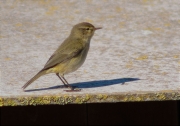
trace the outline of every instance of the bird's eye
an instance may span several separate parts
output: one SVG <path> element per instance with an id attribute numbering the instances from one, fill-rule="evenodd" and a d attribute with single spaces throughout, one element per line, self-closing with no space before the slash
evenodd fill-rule
<path id="1" fill-rule="evenodd" d="M 90 30 L 90 28 L 86 28 L 86 30 Z"/>

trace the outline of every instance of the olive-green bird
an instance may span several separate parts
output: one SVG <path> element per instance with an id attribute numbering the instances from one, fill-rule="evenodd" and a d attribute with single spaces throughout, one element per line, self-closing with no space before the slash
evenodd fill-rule
<path id="1" fill-rule="evenodd" d="M 91 39 L 94 34 L 95 30 L 100 29 L 101 29 L 101 27 L 95 28 L 92 24 L 85 22 L 77 24 L 73 27 L 69 36 L 58 48 L 52 55 L 47 62 L 42 70 L 40 71 L 31 79 L 22 87 L 24 89 L 41 76 L 47 74 L 51 73 L 55 73 L 58 76 L 65 86 L 66 87 L 70 88 L 70 90 L 65 90 L 68 91 L 78 91 L 80 90 L 76 90 L 71 86 L 70 86 L 64 77 L 64 75 L 75 71 L 80 67 L 81 67 L 85 60 L 89 49 Z"/>

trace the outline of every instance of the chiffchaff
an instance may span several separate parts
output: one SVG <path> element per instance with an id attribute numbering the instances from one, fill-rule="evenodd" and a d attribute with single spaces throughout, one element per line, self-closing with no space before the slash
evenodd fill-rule
<path id="1" fill-rule="evenodd" d="M 47 62 L 42 70 L 40 71 L 31 79 L 22 87 L 24 89 L 41 76 L 47 74 L 51 73 L 55 73 L 58 76 L 65 86 L 66 87 L 70 88 L 70 90 L 65 90 L 68 91 L 78 91 L 80 90 L 76 90 L 71 86 L 70 86 L 64 77 L 64 75 L 75 71 L 83 64 L 86 58 L 89 48 L 91 39 L 94 34 L 95 30 L 101 29 L 101 27 L 95 28 L 92 24 L 85 22 L 77 24 L 73 27 L 69 36 L 58 48 L 52 55 Z"/>

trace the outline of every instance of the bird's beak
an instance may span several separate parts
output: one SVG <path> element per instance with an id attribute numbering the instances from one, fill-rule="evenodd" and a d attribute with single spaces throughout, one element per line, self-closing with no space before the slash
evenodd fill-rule
<path id="1" fill-rule="evenodd" d="M 95 29 L 95 30 L 102 29 L 102 27 L 98 27 L 96 28 Z"/>

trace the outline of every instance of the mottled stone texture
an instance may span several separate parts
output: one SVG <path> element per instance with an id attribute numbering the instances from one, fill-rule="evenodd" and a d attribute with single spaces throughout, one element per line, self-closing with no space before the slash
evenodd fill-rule
<path id="1" fill-rule="evenodd" d="M 74 0 L 70 1 L 64 0 L 39 0 L 35 1 L 31 0 L 1 0 L 0 3 L 0 47 L 0 72 L 0 106 L 39 104 L 59 104 L 78 103 L 135 101 L 172 100 L 180 100 L 180 13 L 180 1 L 178 0 L 115 0 L 99 0 L 95 1 L 89 0 Z M 55 74 L 46 75 L 40 78 L 27 88 L 26 92 L 22 91 L 21 87 L 42 68 L 50 56 L 69 34 L 73 25 L 84 21 L 89 22 L 96 26 L 101 26 L 104 28 L 97 31 L 92 39 L 88 56 L 83 66 L 75 72 L 65 76 L 71 85 L 82 89 L 82 92 L 65 92 L 61 82 Z"/>

